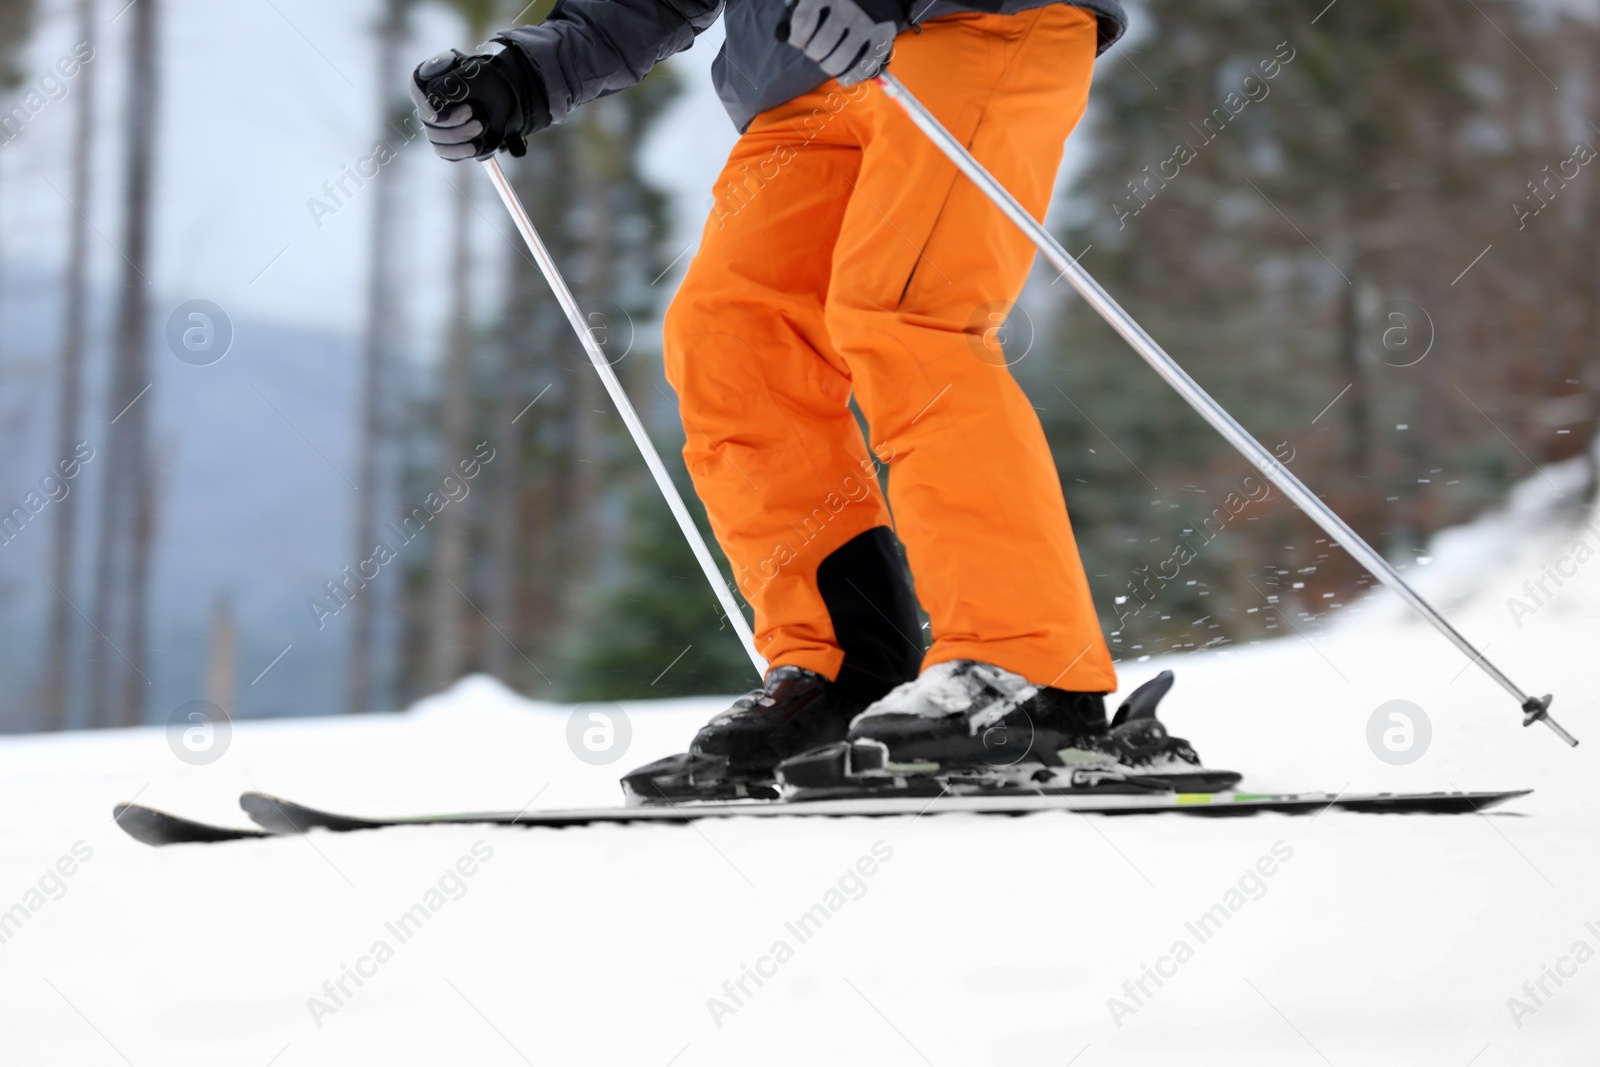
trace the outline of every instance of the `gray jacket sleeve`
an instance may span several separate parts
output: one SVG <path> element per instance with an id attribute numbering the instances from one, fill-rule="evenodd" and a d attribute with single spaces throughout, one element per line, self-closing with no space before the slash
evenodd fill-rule
<path id="1" fill-rule="evenodd" d="M 546 91 L 552 123 L 563 121 L 572 109 L 599 96 L 638 84 L 656 63 L 689 47 L 697 35 L 714 23 L 722 10 L 722 0 L 560 0 L 542 24 L 515 28 L 499 34 L 498 39 L 521 50 L 535 67 Z"/>

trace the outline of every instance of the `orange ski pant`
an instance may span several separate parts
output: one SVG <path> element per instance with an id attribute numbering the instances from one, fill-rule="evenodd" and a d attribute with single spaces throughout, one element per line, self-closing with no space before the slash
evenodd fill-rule
<path id="1" fill-rule="evenodd" d="M 1035 411 L 1009 371 L 996 336 L 1028 273 L 1035 249 L 1016 227 L 871 83 L 845 88 L 831 82 L 758 116 L 736 144 L 720 177 L 700 248 L 665 319 L 665 362 L 681 406 L 687 467 L 744 596 L 754 607 L 757 646 L 773 665 L 791 664 L 836 677 L 843 657 L 817 583 L 818 565 L 833 551 L 873 527 L 892 526 L 906 550 L 918 600 L 931 619 L 932 641 L 922 666 L 960 658 L 991 662 L 1044 686 L 1110 692 L 1117 684 L 1073 536 L 1057 471 Z M 1096 20 L 1082 9 L 1053 4 L 1014 15 L 958 14 L 898 37 L 891 69 L 1037 218 L 1047 210 L 1066 137 L 1084 112 L 1096 49 Z M 853 395 L 870 429 L 870 447 L 848 403 Z M 875 460 L 888 466 L 888 502 L 879 490 Z"/>

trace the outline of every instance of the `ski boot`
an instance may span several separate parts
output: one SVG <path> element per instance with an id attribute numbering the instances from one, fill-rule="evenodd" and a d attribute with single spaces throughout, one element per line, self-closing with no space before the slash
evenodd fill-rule
<path id="1" fill-rule="evenodd" d="M 1170 791 L 1164 783 L 1138 775 L 1120 762 L 1121 750 L 1107 729 L 1102 695 L 1035 686 L 1018 675 L 989 664 L 964 660 L 935 664 L 914 681 L 899 686 L 854 719 L 845 741 L 786 760 L 778 768 L 785 799 L 817 799 L 831 796 L 892 795 L 991 792 L 1088 792 L 1153 793 Z"/>
<path id="2" fill-rule="evenodd" d="M 1155 715 L 1157 705 L 1174 683 L 1172 671 L 1165 671 L 1130 694 L 1107 729 L 1102 695 L 1033 686 L 1021 677 L 994 666 L 970 661 L 955 661 L 930 667 L 916 682 L 900 686 L 853 721 L 847 741 L 785 761 L 778 770 L 787 800 L 883 793 L 902 795 L 985 792 L 1218 792 L 1237 785 L 1239 773 L 1206 769 L 1188 741 L 1170 736 Z"/>
<path id="3" fill-rule="evenodd" d="M 763 687 L 738 698 L 730 708 L 714 716 L 695 736 L 687 753 L 666 757 L 644 766 L 623 777 L 620 783 L 629 806 L 697 800 L 777 799 L 779 795 L 773 771 L 784 758 L 844 739 L 851 719 L 864 708 L 866 702 L 847 698 L 836 684 L 810 670 L 794 666 L 780 666 L 769 670 Z"/>

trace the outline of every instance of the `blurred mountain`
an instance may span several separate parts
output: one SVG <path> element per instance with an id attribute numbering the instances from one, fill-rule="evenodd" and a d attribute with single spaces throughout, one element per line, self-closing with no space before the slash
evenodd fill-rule
<path id="1" fill-rule="evenodd" d="M 232 321 L 232 346 L 216 364 L 199 367 L 178 359 L 167 347 L 164 325 L 180 301 L 156 300 L 153 382 L 138 402 L 152 405 L 160 517 L 154 566 L 151 686 L 154 713 L 200 697 L 209 616 L 217 597 L 230 598 L 239 626 L 241 683 L 234 715 L 325 714 L 338 710 L 338 678 L 344 637 L 337 617 L 318 630 L 307 602 L 347 564 L 355 435 L 356 339 L 248 319 Z M 52 392 L 47 370 L 60 313 L 55 278 L 28 274 L 14 265 L 8 272 L 6 410 L 26 412 L 28 433 L 9 435 L 0 474 L 0 499 L 7 510 L 19 504 L 60 459 L 49 454 L 48 417 Z M 41 620 L 50 588 L 40 580 L 52 532 L 48 504 L 0 552 L 0 671 L 19 682 L 33 679 L 42 649 Z M 94 350 L 86 444 L 97 452 L 68 487 L 78 493 L 97 488 L 105 448 L 104 352 Z M 0 731 L 31 730 L 35 714 L 27 685 L 17 685 L 0 697 Z M 90 632 L 83 644 L 89 655 L 118 655 Z M 110 311 L 109 294 L 96 292 L 91 315 L 101 322 Z M 289 645 L 290 652 L 255 685 L 249 682 Z M 87 594 L 78 594 L 73 603 L 87 612 Z M 83 496 L 92 515 L 96 492 Z"/>

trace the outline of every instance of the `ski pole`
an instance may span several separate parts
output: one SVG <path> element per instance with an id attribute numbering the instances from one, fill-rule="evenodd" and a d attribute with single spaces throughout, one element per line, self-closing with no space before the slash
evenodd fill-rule
<path id="1" fill-rule="evenodd" d="M 1512 682 L 1409 585 L 1387 561 L 1311 491 L 1201 387 L 1159 344 L 1095 281 L 1052 235 L 1011 195 L 894 75 L 884 70 L 875 80 L 906 112 L 914 124 L 1030 238 L 1048 260 L 1116 332 L 1223 437 L 1354 558 L 1418 612 L 1521 704 L 1525 726 L 1541 720 L 1571 747 L 1579 742 L 1548 714 L 1553 696 L 1531 697 Z"/>
<path id="2" fill-rule="evenodd" d="M 496 160 L 492 158 L 483 161 L 483 166 L 585 350 L 637 446 L 706 577 L 758 673 L 764 677 L 768 663 L 756 650 L 753 634 L 647 432 L 604 354 L 590 331 L 575 298 L 537 232 L 529 216 Z"/>

